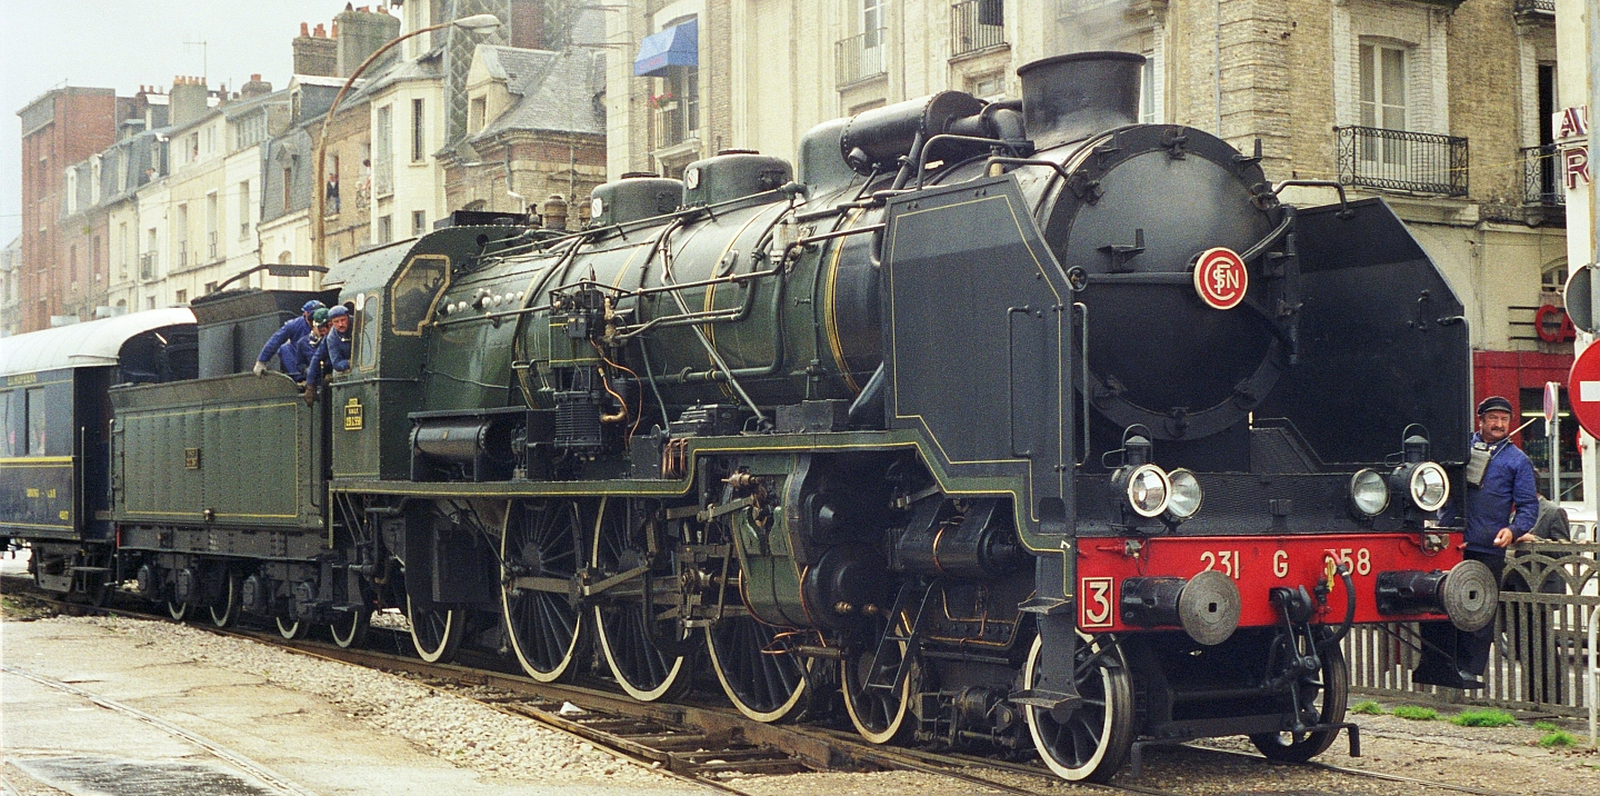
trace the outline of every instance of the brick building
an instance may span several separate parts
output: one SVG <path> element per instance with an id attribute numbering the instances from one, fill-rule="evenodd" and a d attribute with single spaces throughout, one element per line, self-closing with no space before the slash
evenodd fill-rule
<path id="1" fill-rule="evenodd" d="M 17 112 L 22 126 L 22 215 L 20 295 L 20 331 L 33 331 L 81 319 L 76 315 L 67 315 L 68 308 L 82 303 L 71 291 L 76 278 L 79 291 L 84 287 L 81 259 L 75 268 L 66 260 L 72 249 L 63 246 L 61 221 L 66 208 L 69 167 L 92 156 L 115 140 L 120 105 L 113 89 L 68 87 L 48 91 Z"/>

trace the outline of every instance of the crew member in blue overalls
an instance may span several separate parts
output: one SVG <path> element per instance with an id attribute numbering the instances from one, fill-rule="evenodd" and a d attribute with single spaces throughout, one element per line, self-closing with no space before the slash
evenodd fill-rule
<path id="1" fill-rule="evenodd" d="M 317 390 L 326 367 L 335 372 L 347 372 L 350 368 L 351 345 L 349 339 L 351 320 L 348 309 L 342 305 L 331 308 L 327 313 L 331 327 L 313 354 L 307 368 L 304 399 L 308 406 L 315 402 Z"/>
<path id="2" fill-rule="evenodd" d="M 1471 439 L 1474 459 L 1483 461 L 1480 475 L 1476 463 L 1468 466 L 1465 502 L 1465 559 L 1482 561 L 1499 581 L 1505 566 L 1506 547 L 1532 530 L 1539 508 L 1535 471 L 1527 455 L 1510 442 L 1514 414 L 1510 402 L 1502 396 L 1491 396 L 1478 405 L 1479 430 Z M 1496 627 L 1491 623 L 1482 630 L 1458 634 L 1456 650 L 1457 668 L 1465 688 L 1483 688 L 1480 678 L 1486 670 Z"/>
<path id="3" fill-rule="evenodd" d="M 252 371 L 257 377 L 264 377 L 268 369 L 267 364 L 285 343 L 307 337 L 312 332 L 312 314 L 326 305 L 314 299 L 305 303 L 302 307 L 302 315 L 286 322 L 270 337 L 261 350 Z"/>
<path id="4" fill-rule="evenodd" d="M 316 309 L 312 316 L 313 332 L 306 337 L 284 343 L 277 354 L 285 372 L 298 384 L 303 384 L 306 379 L 305 373 L 316 348 L 327 333 L 329 326 L 327 309 Z"/>

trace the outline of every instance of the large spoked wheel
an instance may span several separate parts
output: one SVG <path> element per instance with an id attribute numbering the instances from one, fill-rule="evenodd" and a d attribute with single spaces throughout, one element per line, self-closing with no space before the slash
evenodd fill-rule
<path id="1" fill-rule="evenodd" d="M 501 557 L 504 567 L 502 594 L 503 614 L 512 648 L 525 673 L 539 682 L 556 682 L 575 672 L 583 636 L 579 612 L 570 597 L 570 585 L 584 562 L 583 549 L 587 536 L 575 500 L 552 500 L 539 503 L 516 502 L 508 513 L 506 530 L 502 537 Z"/>
<path id="2" fill-rule="evenodd" d="M 329 625 L 331 635 L 336 645 L 342 648 L 359 648 L 365 646 L 370 631 L 370 612 L 364 608 L 342 613 L 342 617 Z"/>
<path id="3" fill-rule="evenodd" d="M 1313 719 L 1322 724 L 1342 723 L 1345 715 L 1349 688 L 1347 664 L 1341 649 L 1335 644 L 1330 644 L 1326 650 L 1319 651 L 1322 661 L 1320 670 L 1299 680 L 1296 694 L 1299 704 L 1298 709 L 1303 719 Z M 1282 762 L 1302 763 L 1310 760 L 1328 749 L 1338 735 L 1337 729 L 1305 733 L 1284 732 L 1255 734 L 1250 736 L 1251 741 L 1267 758 Z"/>
<path id="4" fill-rule="evenodd" d="M 920 667 L 914 657 L 907 662 L 908 643 L 898 638 L 886 639 L 887 624 L 879 620 L 873 632 L 866 634 L 841 662 L 842 689 L 846 710 L 853 725 L 863 738 L 876 745 L 905 740 L 914 728 L 914 722 L 907 721 L 913 696 L 917 693 Z M 901 622 L 896 622 L 895 637 L 905 636 Z M 901 675 L 902 662 L 907 670 Z"/>
<path id="5" fill-rule="evenodd" d="M 1130 751 L 1136 728 L 1131 678 L 1121 651 L 1080 635 L 1075 661 L 1075 681 L 1082 703 L 1075 711 L 1051 711 L 1031 706 L 1026 709 L 1028 724 L 1036 749 L 1048 767 L 1057 775 L 1071 781 L 1106 781 L 1120 769 Z M 1042 645 L 1040 637 L 1035 637 L 1025 668 L 1024 688 L 1033 689 Z"/>
<path id="6" fill-rule="evenodd" d="M 180 622 L 184 622 L 187 618 L 190 611 L 190 604 L 173 599 L 166 600 L 166 608 L 169 615 L 174 621 Z"/>
<path id="7" fill-rule="evenodd" d="M 649 518 L 631 519 L 625 501 L 605 499 L 601 504 L 592 547 L 595 580 L 601 580 L 648 566 L 645 572 L 603 593 L 592 611 L 602 653 L 617 683 L 629 696 L 641 701 L 655 701 L 687 687 L 690 678 L 684 675 L 684 658 L 680 650 L 666 651 L 657 646 L 656 638 L 680 642 L 684 635 L 675 619 L 656 619 L 659 612 L 673 603 L 673 594 L 664 592 L 673 583 L 676 571 L 670 555 L 663 550 L 651 561 L 648 535 L 652 533 Z"/>
<path id="8" fill-rule="evenodd" d="M 227 628 L 236 623 L 241 611 L 240 592 L 240 578 L 235 574 L 230 573 L 224 576 L 225 582 L 223 586 L 220 602 L 207 606 L 212 624 L 219 628 Z"/>
<path id="9" fill-rule="evenodd" d="M 293 619 L 281 615 L 274 618 L 276 627 L 281 637 L 287 640 L 296 640 L 305 638 L 309 632 L 309 624 L 297 619 Z"/>
<path id="10" fill-rule="evenodd" d="M 763 624 L 748 615 L 721 619 L 707 629 L 708 648 L 716 675 L 729 699 L 742 714 L 757 721 L 772 722 L 799 717 L 807 706 L 807 674 L 805 660 L 789 648 L 789 641 L 795 637 L 781 628 Z"/>
<path id="11" fill-rule="evenodd" d="M 465 634 L 467 614 L 465 610 L 443 608 L 433 603 L 423 604 L 407 595 L 407 613 L 413 645 L 420 658 L 427 663 L 448 662 L 452 660 L 459 645 Z"/>

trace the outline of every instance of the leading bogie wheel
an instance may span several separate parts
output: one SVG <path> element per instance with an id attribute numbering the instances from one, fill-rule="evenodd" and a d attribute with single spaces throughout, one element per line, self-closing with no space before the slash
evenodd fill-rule
<path id="1" fill-rule="evenodd" d="M 871 632 L 865 633 L 841 661 L 841 686 L 846 710 L 852 724 L 863 738 L 876 745 L 907 740 L 915 728 L 915 721 L 907 721 L 913 696 L 918 693 L 921 668 L 914 655 L 908 660 L 909 648 L 902 620 L 895 623 L 893 637 L 887 631 L 887 623 L 875 621 Z"/>
<path id="2" fill-rule="evenodd" d="M 227 628 L 236 623 L 241 611 L 240 592 L 240 580 L 237 574 L 229 573 L 224 576 L 224 581 L 220 602 L 208 606 L 208 610 L 212 624 L 219 628 Z"/>
<path id="3" fill-rule="evenodd" d="M 580 504 L 575 500 L 554 499 L 540 502 L 516 501 L 507 513 L 507 523 L 501 546 L 501 560 L 504 568 L 501 591 L 503 614 L 510 646 L 525 672 L 537 682 L 556 682 L 575 673 L 585 656 L 586 633 L 578 609 L 570 597 L 570 586 L 578 571 L 587 565 L 588 529 L 580 516 Z"/>
<path id="4" fill-rule="evenodd" d="M 1103 782 L 1109 779 L 1121 768 L 1131 749 L 1136 729 L 1132 683 L 1128 668 L 1119 648 L 1109 642 L 1080 635 L 1074 665 L 1077 690 L 1083 702 L 1074 710 L 1052 711 L 1029 705 L 1025 711 L 1030 732 L 1038 753 L 1051 771 L 1066 780 Z M 1041 637 L 1035 636 L 1024 670 L 1024 689 L 1033 689 L 1042 644 Z"/>
<path id="5" fill-rule="evenodd" d="M 407 615 L 410 625 L 410 632 L 414 647 L 420 658 L 427 663 L 449 663 L 453 658 L 466 630 L 467 610 L 444 608 L 432 603 L 424 604 L 407 595 Z"/>
<path id="6" fill-rule="evenodd" d="M 630 518 L 626 501 L 602 499 L 594 534 L 592 557 L 596 580 L 602 580 L 649 565 L 648 571 L 620 584 L 600 596 L 592 612 L 603 655 L 616 682 L 629 696 L 641 701 L 655 701 L 682 691 L 689 683 L 681 643 L 678 650 L 663 650 L 656 639 L 680 642 L 685 637 L 676 619 L 656 619 L 657 615 L 674 603 L 676 584 L 674 563 L 664 550 L 653 560 L 649 560 L 650 517 Z"/>
<path id="7" fill-rule="evenodd" d="M 175 599 L 170 599 L 166 601 L 166 609 L 170 617 L 177 622 L 184 622 L 187 618 L 191 607 L 189 603 L 179 601 Z"/>
<path id="8" fill-rule="evenodd" d="M 1338 644 L 1329 644 L 1325 650 L 1318 650 L 1323 664 L 1318 671 L 1301 677 L 1295 691 L 1299 704 L 1299 712 L 1306 717 L 1315 717 L 1320 724 L 1335 724 L 1344 721 L 1349 689 L 1347 663 Z M 1281 762 L 1302 763 L 1310 760 L 1329 748 L 1338 734 L 1337 728 L 1305 733 L 1286 732 L 1253 734 L 1249 739 L 1267 758 Z M 1294 709 L 1288 704 L 1284 704 L 1286 710 Z"/>

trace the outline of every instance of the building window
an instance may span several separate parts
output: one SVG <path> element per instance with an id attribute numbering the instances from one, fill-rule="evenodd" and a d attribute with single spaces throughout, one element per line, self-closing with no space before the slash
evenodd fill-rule
<path id="1" fill-rule="evenodd" d="M 117 260 L 120 279 L 126 279 L 128 275 L 129 261 L 129 225 L 125 222 L 120 222 L 118 227 L 117 246 Z"/>
<path id="2" fill-rule="evenodd" d="M 209 295 L 218 292 L 218 282 L 213 281 L 206 283 L 204 290 L 204 295 Z"/>
<path id="3" fill-rule="evenodd" d="M 77 211 L 77 176 L 76 169 L 68 169 L 65 173 L 65 215 L 74 215 Z"/>
<path id="4" fill-rule="evenodd" d="M 469 107 L 468 132 L 473 133 L 480 132 L 486 125 L 486 98 L 478 97 L 470 100 Z"/>
<path id="5" fill-rule="evenodd" d="M 1407 53 L 1403 48 L 1378 44 L 1362 43 L 1360 47 L 1359 64 L 1359 95 L 1360 125 L 1395 130 L 1406 130 L 1407 81 L 1406 77 Z"/>
<path id="6" fill-rule="evenodd" d="M 426 231 L 426 212 L 419 210 L 412 213 L 412 235 L 416 237 L 422 236 Z"/>
<path id="7" fill-rule="evenodd" d="M 392 106 L 384 106 L 376 109 L 372 143 L 373 153 L 373 186 L 376 196 L 387 196 L 393 193 L 393 147 Z"/>
<path id="8" fill-rule="evenodd" d="M 175 292 L 175 303 L 180 305 L 188 303 L 187 290 L 185 289 L 180 289 Z"/>
<path id="9" fill-rule="evenodd" d="M 175 254 L 175 268 L 185 268 L 188 264 L 188 208 L 186 203 L 177 205 L 174 220 L 174 225 L 172 237 Z"/>
<path id="10" fill-rule="evenodd" d="M 242 241 L 248 237 L 251 221 L 252 211 L 250 197 L 250 182 L 246 180 L 238 183 L 238 198 L 239 237 Z"/>
<path id="11" fill-rule="evenodd" d="M 393 227 L 392 216 L 388 215 L 378 217 L 376 228 L 377 243 L 381 245 L 393 242 Z"/>
<path id="12" fill-rule="evenodd" d="M 219 216 L 220 212 L 218 194 L 214 191 L 207 194 L 205 206 L 206 214 L 206 240 L 208 261 L 217 261 L 221 255 L 220 237 L 219 232 L 220 221 Z"/>
<path id="13" fill-rule="evenodd" d="M 424 100 L 419 98 L 411 100 L 411 151 L 410 155 L 412 163 L 418 163 L 424 161 L 426 154 L 426 148 Z"/>
<path id="14" fill-rule="evenodd" d="M 282 170 L 282 210 L 286 213 L 290 210 L 291 202 L 292 167 L 284 167 Z"/>
<path id="15" fill-rule="evenodd" d="M 1003 97 L 1005 90 L 1005 75 L 1003 71 L 997 71 L 974 76 L 968 79 L 966 92 L 982 99 L 995 100 Z"/>
<path id="16" fill-rule="evenodd" d="M 694 137 L 698 129 L 698 111 L 699 107 L 698 84 L 698 66 L 676 66 L 667 68 L 662 93 L 651 98 L 651 104 L 656 108 L 657 148 L 672 146 Z"/>
<path id="17" fill-rule="evenodd" d="M 885 45 L 887 38 L 885 26 L 887 0 L 855 0 L 856 6 L 852 21 L 854 35 L 837 43 L 836 52 L 836 77 L 840 86 L 885 74 L 886 70 Z"/>
<path id="18" fill-rule="evenodd" d="M 340 168 L 341 162 L 338 154 L 330 154 L 324 165 L 327 176 L 324 188 L 324 211 L 326 215 L 337 215 L 341 212 L 340 177 Z"/>

